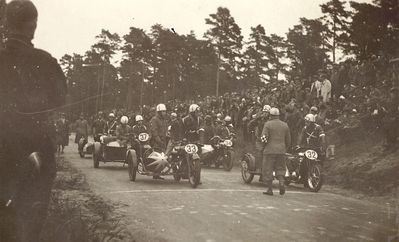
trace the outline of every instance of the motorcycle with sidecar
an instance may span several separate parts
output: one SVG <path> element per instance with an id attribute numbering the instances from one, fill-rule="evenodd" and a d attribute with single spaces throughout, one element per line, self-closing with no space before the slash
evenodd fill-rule
<path id="1" fill-rule="evenodd" d="M 223 139 L 219 136 L 215 136 L 210 139 L 210 144 L 207 144 L 202 147 L 201 157 L 201 161 L 204 165 L 209 167 L 213 165 L 217 168 L 221 166 L 227 171 L 231 171 L 233 164 L 232 156 L 233 150 L 233 139 L 232 137 L 228 139 Z"/>
<path id="2" fill-rule="evenodd" d="M 105 163 L 112 162 L 119 162 L 124 163 L 126 162 L 126 158 L 129 152 L 132 148 L 127 144 L 118 141 L 115 136 L 108 135 L 102 135 L 98 141 L 94 142 L 93 149 L 93 164 L 94 168 L 99 168 L 100 161 Z"/>
<path id="3" fill-rule="evenodd" d="M 302 184 L 312 192 L 317 192 L 321 189 L 323 182 L 323 176 L 322 169 L 323 163 L 321 158 L 321 152 L 314 149 L 306 148 L 297 148 L 293 154 L 289 153 L 286 153 L 286 169 L 285 180 L 286 186 L 293 182 L 298 184 Z M 255 175 L 261 176 L 262 172 L 262 161 L 255 161 L 255 157 L 249 153 L 245 153 L 241 160 L 241 172 L 242 178 L 245 183 L 251 183 Z"/>
<path id="4" fill-rule="evenodd" d="M 176 143 L 168 158 L 163 152 L 159 152 L 150 147 L 146 147 L 142 146 L 143 148 L 141 155 L 138 155 L 137 151 L 133 150 L 129 150 L 126 160 L 128 165 L 129 177 L 131 181 L 135 181 L 137 173 L 141 175 L 150 176 L 158 175 L 163 176 L 173 175 L 175 181 L 179 181 L 182 179 L 188 179 L 190 185 L 194 188 L 199 185 L 201 172 L 200 159 L 198 153 L 200 148 L 198 144 L 190 143 L 185 140 Z"/>

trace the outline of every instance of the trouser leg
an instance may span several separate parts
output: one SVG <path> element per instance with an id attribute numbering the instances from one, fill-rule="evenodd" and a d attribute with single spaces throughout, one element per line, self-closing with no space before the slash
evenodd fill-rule
<path id="1" fill-rule="evenodd" d="M 256 141 L 255 146 L 255 151 L 256 149 L 255 156 L 255 163 L 257 168 L 261 168 L 262 167 L 263 157 L 264 144 L 262 142 L 258 141 Z"/>
<path id="2" fill-rule="evenodd" d="M 271 187 L 271 186 L 273 179 L 273 170 L 275 159 L 274 155 L 265 154 L 263 155 L 263 159 L 262 174 L 264 183 Z"/>
<path id="3" fill-rule="evenodd" d="M 285 156 L 283 155 L 275 155 L 275 157 L 274 170 L 279 181 L 283 180 L 284 182 L 284 178 L 286 171 Z"/>
<path id="4" fill-rule="evenodd" d="M 171 138 L 168 142 L 167 147 L 165 152 L 166 156 L 170 156 L 169 155 L 172 150 L 174 146 L 174 142 L 175 143 Z"/>

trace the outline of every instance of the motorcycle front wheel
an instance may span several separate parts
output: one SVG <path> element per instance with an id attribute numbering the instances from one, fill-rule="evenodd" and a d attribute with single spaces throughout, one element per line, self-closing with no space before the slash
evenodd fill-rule
<path id="1" fill-rule="evenodd" d="M 200 181 L 201 168 L 199 159 L 194 159 L 188 158 L 187 157 L 189 166 L 188 164 L 189 170 L 188 168 L 189 175 L 188 179 L 190 184 L 193 188 L 195 188 L 199 185 Z"/>
<path id="2" fill-rule="evenodd" d="M 175 181 L 178 182 L 180 181 L 182 177 L 181 176 L 178 172 L 179 172 L 179 171 L 178 167 L 174 166 L 173 169 L 173 176 Z"/>
<path id="3" fill-rule="evenodd" d="M 231 171 L 233 167 L 233 163 L 231 151 L 230 150 L 228 151 L 227 152 L 223 158 L 223 167 L 225 171 Z"/>
<path id="4" fill-rule="evenodd" d="M 313 164 L 313 165 L 309 167 L 308 177 L 307 182 L 307 186 L 311 192 L 318 192 L 321 188 L 323 183 L 323 179 L 322 168 L 320 164 Z"/>
<path id="5" fill-rule="evenodd" d="M 131 154 L 129 154 L 127 158 L 128 168 L 129 180 L 131 181 L 135 181 L 136 179 L 137 170 L 137 166 L 135 166 L 133 162 L 133 158 Z"/>

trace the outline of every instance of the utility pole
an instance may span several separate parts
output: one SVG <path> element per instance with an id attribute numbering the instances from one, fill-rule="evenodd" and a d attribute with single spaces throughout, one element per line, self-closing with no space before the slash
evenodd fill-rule
<path id="1" fill-rule="evenodd" d="M 219 95 L 219 90 L 220 74 L 220 62 L 221 54 L 220 56 L 220 51 L 218 48 L 218 55 L 217 66 L 216 81 L 216 97 L 220 96 Z"/>
<path id="2" fill-rule="evenodd" d="M 141 84 L 140 97 L 140 112 L 142 115 L 143 99 L 144 79 L 145 79 L 144 77 L 144 73 L 145 69 L 144 62 L 142 62 L 142 80 Z"/>
<path id="3" fill-rule="evenodd" d="M 105 75 L 105 66 L 102 65 L 102 81 L 101 92 L 100 101 L 101 105 L 100 106 L 102 111 L 103 109 L 103 99 L 104 91 Z"/>

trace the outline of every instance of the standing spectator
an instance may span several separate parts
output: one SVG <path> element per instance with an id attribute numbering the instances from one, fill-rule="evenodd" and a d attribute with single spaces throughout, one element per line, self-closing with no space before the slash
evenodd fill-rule
<path id="1" fill-rule="evenodd" d="M 285 194 L 284 177 L 286 169 L 285 162 L 285 153 L 287 152 L 287 148 L 291 146 L 291 138 L 289 128 L 287 124 L 279 119 L 280 113 L 277 108 L 273 108 L 270 110 L 271 120 L 265 123 L 262 133 L 262 139 L 266 144 L 264 149 L 263 158 L 263 162 L 262 173 L 263 179 L 269 189 L 263 194 L 269 195 L 273 195 L 272 185 L 273 177 L 273 172 L 274 170 L 279 181 L 280 196 Z"/>
<path id="2" fill-rule="evenodd" d="M 66 116 L 63 112 L 62 114 L 61 112 L 60 117 L 56 122 L 56 136 L 57 152 L 60 154 L 64 153 L 64 147 L 67 146 L 68 146 L 69 140 L 69 123 L 66 119 Z"/>
<path id="3" fill-rule="evenodd" d="M 93 136 L 95 141 L 99 142 L 99 136 L 105 133 L 106 133 L 106 122 L 103 116 L 103 112 L 101 110 L 98 114 L 97 119 L 93 121 L 92 130 Z"/>
<path id="4" fill-rule="evenodd" d="M 310 91 L 312 97 L 314 97 L 318 98 L 321 94 L 321 82 L 317 79 L 312 83 Z"/>
<path id="5" fill-rule="evenodd" d="M 7 38 L 4 49 L 0 49 L 0 171 L 0 240 L 25 242 L 32 241 L 40 241 L 40 235 L 46 216 L 52 186 L 56 172 L 56 168 L 54 152 L 55 128 L 49 117 L 49 112 L 42 112 L 42 110 L 53 109 L 65 104 L 66 86 L 65 77 L 55 58 L 45 51 L 35 48 L 32 43 L 37 25 L 38 12 L 35 6 L 31 1 L 13 0 L 6 5 L 5 17 Z M 34 166 L 32 156 L 40 159 L 40 172 L 34 175 L 26 167 Z"/>
<path id="6" fill-rule="evenodd" d="M 327 78 L 327 77 L 326 73 L 322 73 L 321 76 L 321 80 L 322 80 L 321 84 L 320 93 L 323 99 L 323 102 L 328 102 L 330 100 L 331 96 L 331 87 L 332 89 L 331 83 Z"/>
<path id="7" fill-rule="evenodd" d="M 84 117 L 83 112 L 80 116 L 80 117 L 76 122 L 76 130 L 75 143 L 78 143 L 79 141 L 82 137 L 86 140 L 88 139 L 88 134 L 89 126 L 87 121 Z"/>

